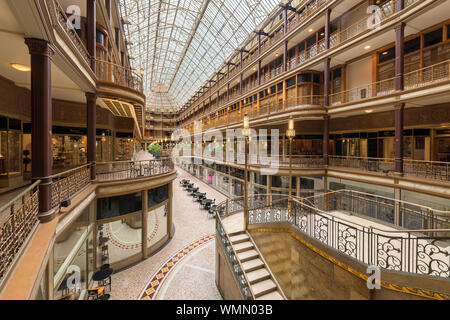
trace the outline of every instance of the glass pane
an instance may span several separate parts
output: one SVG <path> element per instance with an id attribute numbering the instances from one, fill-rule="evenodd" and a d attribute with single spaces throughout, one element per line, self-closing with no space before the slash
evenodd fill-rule
<path id="1" fill-rule="evenodd" d="M 68 229 L 63 232 L 57 239 L 54 245 L 54 276 L 58 272 L 62 265 L 66 260 L 69 255 L 77 245 L 81 237 L 86 231 L 88 227 L 89 223 L 89 214 L 90 208 L 87 208 L 75 222 L 69 225 Z M 84 251 L 86 249 L 84 246 Z"/>
<path id="2" fill-rule="evenodd" d="M 136 214 L 134 215 L 129 215 L 123 218 L 107 223 L 99 225 L 97 244 L 97 267 L 100 267 L 104 264 L 114 264 L 140 253 L 142 245 L 142 214 Z"/>
<path id="3" fill-rule="evenodd" d="M 140 191 L 136 193 L 113 197 L 103 198 L 97 200 L 97 220 L 109 219 L 123 215 L 140 212 L 142 211 L 142 195 Z"/>
<path id="4" fill-rule="evenodd" d="M 167 203 L 159 207 L 148 212 L 147 229 L 147 247 L 150 248 L 166 236 L 168 227 L 167 222 L 168 205 Z"/>

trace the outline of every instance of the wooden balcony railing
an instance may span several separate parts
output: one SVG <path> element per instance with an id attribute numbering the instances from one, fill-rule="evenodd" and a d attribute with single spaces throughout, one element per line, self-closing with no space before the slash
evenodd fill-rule
<path id="1" fill-rule="evenodd" d="M 91 164 L 85 164 L 85 165 L 68 170 L 51 176 L 52 180 L 52 186 L 51 184 L 52 194 L 52 198 L 51 203 L 53 208 L 57 207 L 64 201 L 72 198 L 86 187 L 91 182 L 90 179 Z"/>
<path id="2" fill-rule="evenodd" d="M 0 285 L 6 278 L 6 276 L 21 250 L 31 235 L 38 223 L 39 203 L 39 196 L 38 185 L 42 181 L 38 180 L 23 191 L 0 208 Z"/>
<path id="3" fill-rule="evenodd" d="M 128 68 L 106 61 L 98 60 L 96 61 L 97 75 L 97 79 L 100 81 L 108 82 L 125 87 L 130 88 L 141 93 L 143 92 L 143 84 L 142 77 L 136 74 L 136 72 Z"/>
<path id="4" fill-rule="evenodd" d="M 133 179 L 168 173 L 174 170 L 174 166 L 172 160 L 167 158 L 163 159 L 139 161 L 119 161 L 111 162 L 97 163 L 97 180 L 101 182 L 106 181 L 113 181 Z"/>

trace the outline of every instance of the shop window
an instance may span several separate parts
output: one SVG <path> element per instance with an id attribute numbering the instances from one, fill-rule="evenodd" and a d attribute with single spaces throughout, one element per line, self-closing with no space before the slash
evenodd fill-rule
<path id="1" fill-rule="evenodd" d="M 270 89 L 269 94 L 273 94 L 276 93 L 276 89 L 277 87 L 276 86 L 272 86 Z"/>
<path id="2" fill-rule="evenodd" d="M 307 73 L 303 74 L 299 74 L 297 77 L 299 85 L 301 83 L 307 83 L 311 82 L 311 75 L 310 73 Z"/>
<path id="3" fill-rule="evenodd" d="M 405 42 L 404 45 L 405 54 L 413 53 L 414 52 L 420 50 L 420 37 L 417 37 L 413 39 Z"/>
<path id="4" fill-rule="evenodd" d="M 283 90 L 283 82 L 282 82 L 278 84 L 277 87 L 277 92 L 282 92 Z"/>
<path id="5" fill-rule="evenodd" d="M 395 59 L 395 47 L 393 47 L 379 53 L 378 55 L 379 63 L 381 63 Z"/>
<path id="6" fill-rule="evenodd" d="M 443 41 L 443 29 L 441 28 L 434 31 L 428 33 L 424 35 L 424 46 L 425 48 L 439 43 Z"/>
<path id="7" fill-rule="evenodd" d="M 165 185 L 158 188 L 148 190 L 148 208 L 150 208 L 159 204 L 169 199 L 169 191 L 168 185 Z"/>
<path id="8" fill-rule="evenodd" d="M 97 218 L 98 220 L 114 218 L 119 216 L 137 212 L 142 210 L 142 195 L 141 192 L 119 196 L 98 199 L 97 206 Z"/>
<path id="9" fill-rule="evenodd" d="M 97 43 L 103 45 L 101 46 L 105 46 L 105 36 L 101 31 L 97 29 L 96 32 L 96 41 Z"/>
<path id="10" fill-rule="evenodd" d="M 309 37 L 306 41 L 307 48 L 312 47 L 316 42 L 316 35 L 314 34 L 313 36 Z"/>
<path id="11" fill-rule="evenodd" d="M 315 83 L 319 83 L 320 85 L 320 75 L 318 74 L 314 74 L 313 77 L 313 82 Z"/>
<path id="12" fill-rule="evenodd" d="M 290 78 L 286 81 L 286 87 L 288 88 L 294 86 L 296 83 L 296 78 L 295 76 Z"/>

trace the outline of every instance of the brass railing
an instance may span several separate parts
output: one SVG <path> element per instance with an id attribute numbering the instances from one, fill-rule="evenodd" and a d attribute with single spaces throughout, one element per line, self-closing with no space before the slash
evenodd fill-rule
<path id="1" fill-rule="evenodd" d="M 86 187 L 91 182 L 90 178 L 91 164 L 87 164 L 68 170 L 51 176 L 52 180 L 51 189 L 52 195 L 51 202 L 52 208 L 56 208 L 64 201 L 72 198 Z"/>
<path id="2" fill-rule="evenodd" d="M 96 62 L 97 73 L 97 77 L 99 81 L 110 82 L 121 86 L 130 88 L 134 90 L 143 93 L 143 86 L 142 77 L 136 74 L 136 72 L 130 69 L 114 63 L 106 61 L 98 60 Z"/>
<path id="3" fill-rule="evenodd" d="M 97 163 L 96 169 L 97 175 L 97 180 L 101 182 L 104 181 L 112 181 L 132 179 L 139 178 L 168 173 L 174 170 L 173 162 L 167 158 L 164 159 L 136 161 L 121 161 Z"/>
<path id="4" fill-rule="evenodd" d="M 0 208 L 0 285 L 1 285 L 17 257 L 23 246 L 32 234 L 38 223 L 39 203 L 39 196 L 38 185 L 42 181 L 38 180 Z"/>

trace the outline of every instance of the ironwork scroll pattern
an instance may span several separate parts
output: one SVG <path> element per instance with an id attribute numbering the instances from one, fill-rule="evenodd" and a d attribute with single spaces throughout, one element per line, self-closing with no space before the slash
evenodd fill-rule
<path id="1" fill-rule="evenodd" d="M 38 223 L 39 201 L 39 192 L 37 187 L 26 193 L 8 208 L 1 213 L 9 216 L 2 222 L 0 222 L 0 282 L 2 282 L 11 265 L 31 232 Z"/>

